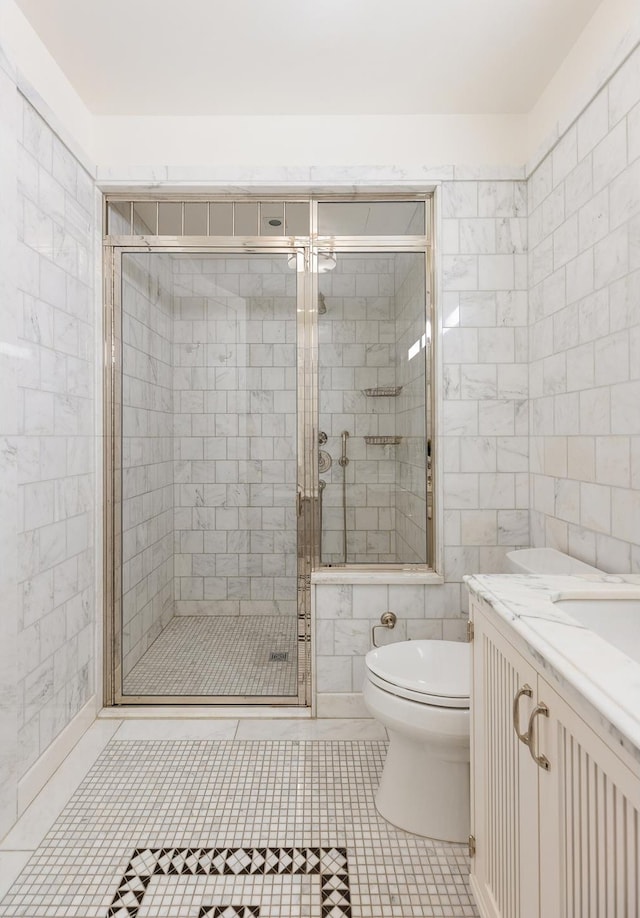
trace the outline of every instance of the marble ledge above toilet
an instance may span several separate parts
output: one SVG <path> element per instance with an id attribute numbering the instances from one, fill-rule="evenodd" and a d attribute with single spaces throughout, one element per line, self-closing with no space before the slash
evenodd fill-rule
<path id="1" fill-rule="evenodd" d="M 433 571 L 414 569 L 360 570 L 345 568 L 328 568 L 312 572 L 311 577 L 311 584 L 342 584 L 365 585 L 442 585 L 445 577 Z"/>

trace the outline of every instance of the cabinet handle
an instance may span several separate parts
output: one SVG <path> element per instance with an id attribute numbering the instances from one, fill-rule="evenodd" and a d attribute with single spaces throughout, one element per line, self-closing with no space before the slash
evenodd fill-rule
<path id="1" fill-rule="evenodd" d="M 535 718 L 539 715 L 549 717 L 549 710 L 546 704 L 540 702 L 534 708 L 529 718 L 527 734 L 529 739 L 529 747 L 531 755 L 535 762 L 544 770 L 550 771 L 550 764 L 546 756 L 538 754 L 534 751 L 535 744 L 534 725 Z"/>
<path id="2" fill-rule="evenodd" d="M 522 696 L 526 696 L 530 698 L 533 696 L 533 690 L 528 684 L 524 684 L 518 691 L 513 702 L 513 725 L 518 739 L 526 745 L 529 745 L 530 739 L 529 730 L 525 733 L 520 733 L 519 722 L 519 701 Z"/>

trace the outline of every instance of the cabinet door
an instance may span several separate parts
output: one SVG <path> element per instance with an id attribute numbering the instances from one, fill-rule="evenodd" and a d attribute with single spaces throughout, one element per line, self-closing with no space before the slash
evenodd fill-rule
<path id="1" fill-rule="evenodd" d="M 549 717 L 537 717 L 534 729 L 537 751 L 549 760 L 549 771 L 539 771 L 540 805 L 540 865 L 541 915 L 569 918 L 633 918 L 640 915 L 640 767 L 629 758 L 628 765 L 599 737 L 546 681 L 538 677 L 538 696 L 549 708 Z"/>
<path id="2" fill-rule="evenodd" d="M 518 740 L 514 727 L 514 698 L 526 684 L 531 688 L 532 696 L 521 695 L 518 704 L 520 730 L 524 733 L 535 702 L 537 674 L 513 647 L 475 602 L 471 611 L 474 620 L 471 748 L 472 762 L 472 831 L 476 840 L 476 853 L 472 863 L 471 883 L 483 918 L 539 918 L 538 867 L 538 769 L 525 744 Z"/>

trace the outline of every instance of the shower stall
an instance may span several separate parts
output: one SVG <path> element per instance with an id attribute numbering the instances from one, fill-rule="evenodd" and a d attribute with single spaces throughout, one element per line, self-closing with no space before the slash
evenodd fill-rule
<path id="1" fill-rule="evenodd" d="M 308 704 L 310 700 L 310 578 L 321 567 L 430 567 L 433 555 L 431 272 L 431 203 L 429 197 L 364 200 L 310 199 L 144 198 L 116 195 L 105 200 L 105 353 L 106 535 L 105 693 L 108 703 L 217 703 Z"/>

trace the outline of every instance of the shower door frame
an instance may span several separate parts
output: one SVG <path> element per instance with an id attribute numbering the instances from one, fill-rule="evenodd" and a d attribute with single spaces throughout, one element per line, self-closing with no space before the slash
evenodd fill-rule
<path id="1" fill-rule="evenodd" d="M 309 706 L 311 702 L 311 572 L 314 555 L 314 456 L 316 400 L 313 382 L 316 372 L 314 352 L 315 337 L 315 301 L 311 296 L 310 237 L 266 237 L 236 238 L 231 245 L 228 237 L 199 237 L 141 236 L 135 241 L 130 237 L 106 236 L 104 243 L 104 495 L 105 521 L 104 566 L 104 705 L 232 705 Z M 195 255 L 279 255 L 296 257 L 296 304 L 297 498 L 297 563 L 296 584 L 297 606 L 297 695 L 280 696 L 254 695 L 131 695 L 123 693 L 122 676 L 122 257 L 127 254 L 164 254 Z"/>
<path id="2" fill-rule="evenodd" d="M 311 605 L 311 571 L 410 571 L 421 574 L 434 574 L 441 564 L 440 548 L 435 539 L 438 518 L 436 445 L 435 370 L 438 360 L 435 311 L 434 192 L 379 192 L 372 190 L 360 193 L 252 194 L 191 194 L 115 193 L 104 195 L 104 227 L 108 227 L 108 208 L 111 203 L 131 202 L 130 235 L 107 235 L 104 239 L 104 535 L 104 705 L 231 705 L 312 706 L 313 700 Z M 123 253 L 151 253 L 295 255 L 298 281 L 296 292 L 297 324 L 297 551 L 298 695 L 288 696 L 123 695 L 121 690 L 122 514 L 121 449 L 121 326 L 122 312 L 121 265 Z M 432 445 L 431 473 L 427 475 L 427 500 L 431 494 L 432 515 L 427 521 L 427 557 L 424 563 L 326 565 L 320 562 L 318 435 L 318 260 L 324 253 L 374 253 L 415 252 L 425 255 L 425 319 L 432 331 L 427 344 L 425 383 L 426 431 Z M 302 203 L 309 205 L 309 234 L 273 236 L 200 236 L 134 235 L 133 202 L 183 202 L 189 201 L 215 203 L 269 202 Z M 425 233 L 420 235 L 326 236 L 318 233 L 318 206 L 325 203 L 409 201 L 421 202 L 425 209 Z"/>

